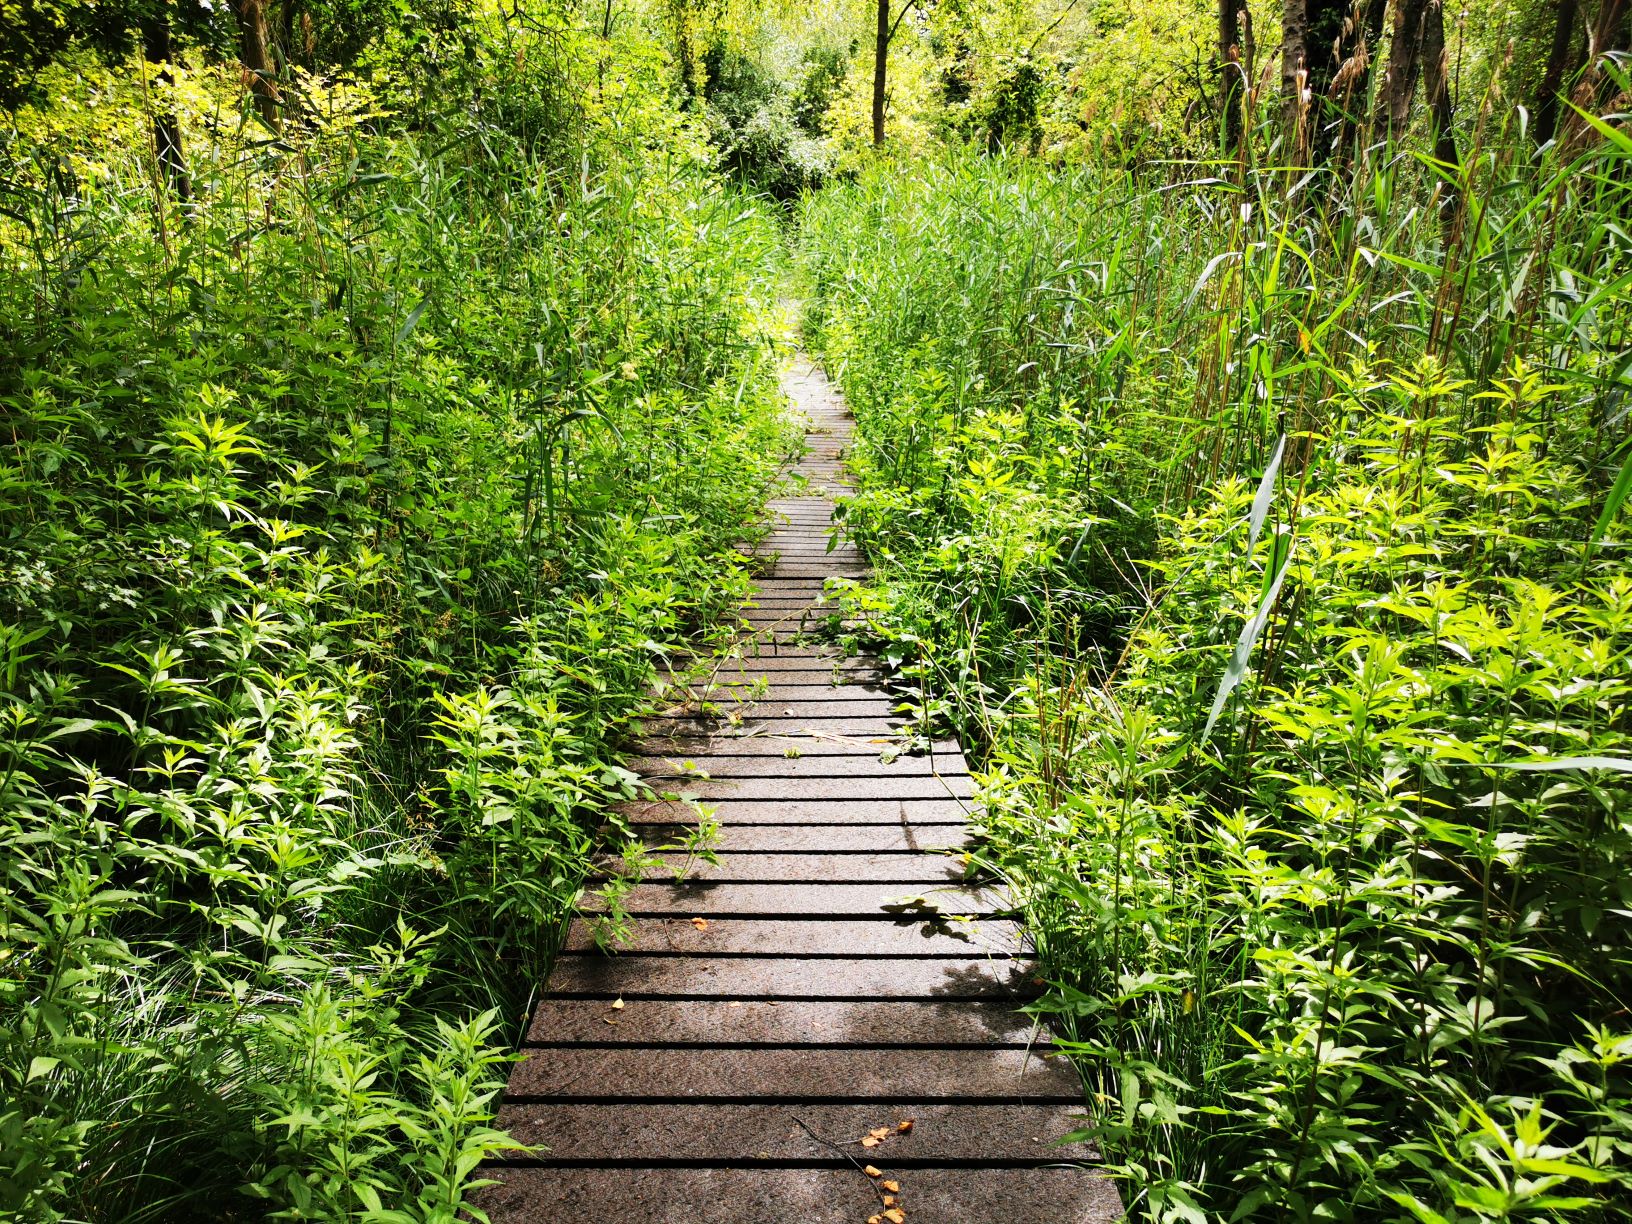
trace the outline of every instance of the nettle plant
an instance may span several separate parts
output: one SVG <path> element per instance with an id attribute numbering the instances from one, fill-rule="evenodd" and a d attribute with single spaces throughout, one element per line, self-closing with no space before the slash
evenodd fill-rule
<path id="1" fill-rule="evenodd" d="M 502 71 L 426 127 L 288 125 L 279 141 L 219 123 L 190 145 L 195 193 L 185 217 L 154 189 L 142 142 L 75 144 L 78 183 L 40 135 L 0 146 L 8 206 L 0 220 L 0 415 L 0 1019 L 0 1212 L 38 1218 L 456 1219 L 482 1159 L 508 1142 L 487 1127 L 509 1045 L 601 851 L 637 870 L 656 860 L 608 810 L 634 788 L 619 753 L 669 655 L 705 640 L 746 588 L 739 543 L 794 441 L 775 388 L 777 226 L 767 211 L 702 171 L 685 150 L 648 164 L 648 129 L 596 134 L 594 113 L 538 144 L 506 124 L 517 55 L 489 48 Z M 605 64 L 599 38 L 587 60 L 535 45 L 553 80 L 596 80 Z"/>
<path id="2" fill-rule="evenodd" d="M 1428 360 L 1409 368 L 1355 366 L 1340 382 L 1333 435 L 1292 437 L 1258 488 L 1234 479 L 1170 524 L 1156 568 L 1162 593 L 1109 688 L 1071 670 L 1034 676 L 987 779 L 989 856 L 1018 886 L 1063 986 L 1047 1007 L 1066 1020 L 1098 1088 L 1093 1125 L 1159 1218 L 1194 1218 L 1229 1202 L 1236 1218 L 1462 1221 L 1625 1217 L 1632 1124 L 1626 1004 L 1632 919 L 1632 799 L 1624 782 L 1632 756 L 1632 597 L 1623 528 L 1604 515 L 1568 445 L 1575 413 L 1557 409 L 1553 388 L 1520 364 L 1469 402 L 1479 422 L 1463 433 L 1448 408 L 1458 387 Z"/>

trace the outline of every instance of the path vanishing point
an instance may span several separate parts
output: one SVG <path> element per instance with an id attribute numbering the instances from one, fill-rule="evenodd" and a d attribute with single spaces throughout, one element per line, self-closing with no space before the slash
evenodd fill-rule
<path id="1" fill-rule="evenodd" d="M 1083 1116 L 1079 1077 L 1016 1007 L 1037 988 L 1025 947 L 999 892 L 966 881 L 960 855 L 971 783 L 957 743 L 890 758 L 901 720 L 876 664 L 809 641 L 804 632 L 833 607 L 822 599 L 825 578 L 865 574 L 862 555 L 847 542 L 828 551 L 833 489 L 842 491 L 850 417 L 820 371 L 801 358 L 783 379 L 788 396 L 809 421 L 805 495 L 772 502 L 776 521 L 743 633 L 697 696 L 732 713 L 728 722 L 691 715 L 653 721 L 634 765 L 657 791 L 695 797 L 716 809 L 721 866 L 697 868 L 683 883 L 644 882 L 629 897 L 634 939 L 611 956 L 599 952 L 582 918 L 573 924 L 510 1080 L 498 1124 L 539 1152 L 486 1170 L 497 1181 L 478 1200 L 496 1223 L 608 1220 L 626 1224 L 866 1224 L 1109 1224 L 1123 1216 L 1114 1185 L 1090 1168 L 1087 1148 L 1056 1146 Z M 637 805 L 630 816 L 659 842 L 696 817 L 685 803 L 661 801 Z"/>

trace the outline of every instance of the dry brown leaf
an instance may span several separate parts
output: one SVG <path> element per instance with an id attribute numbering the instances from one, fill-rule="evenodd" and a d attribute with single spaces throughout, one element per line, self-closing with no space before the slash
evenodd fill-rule
<path id="1" fill-rule="evenodd" d="M 883 1205 L 886 1207 L 893 1207 L 897 1205 L 898 1199 L 893 1195 L 887 1194 L 883 1196 Z"/>
<path id="2" fill-rule="evenodd" d="M 868 1218 L 867 1224 L 883 1224 L 883 1216 L 876 1214 Z"/>
<path id="3" fill-rule="evenodd" d="M 620 997 L 613 1002 L 610 1006 L 612 1010 L 621 1010 L 625 1008 L 625 1003 Z"/>
<path id="4" fill-rule="evenodd" d="M 899 1193 L 901 1186 L 896 1180 L 885 1180 L 881 1182 L 882 1188 L 891 1193 Z"/>
<path id="5" fill-rule="evenodd" d="M 881 1140 L 889 1135 L 889 1130 L 886 1126 L 872 1129 L 868 1132 L 871 1137 Z"/>
<path id="6" fill-rule="evenodd" d="M 900 1121 L 896 1128 L 899 1133 L 908 1133 L 913 1130 L 915 1119 L 908 1118 Z"/>
<path id="7" fill-rule="evenodd" d="M 617 1019 L 610 1017 L 603 1017 L 603 1022 L 609 1025 L 615 1026 L 619 1023 Z"/>
<path id="8" fill-rule="evenodd" d="M 877 1178 L 882 1176 L 882 1171 L 876 1167 L 869 1164 L 863 1170 L 866 1175 L 873 1178 Z"/>
<path id="9" fill-rule="evenodd" d="M 878 1146 L 881 1140 L 870 1135 L 861 1139 L 861 1145 L 865 1148 L 872 1148 Z"/>
<path id="10" fill-rule="evenodd" d="M 883 1213 L 884 1219 L 889 1221 L 893 1224 L 904 1224 L 905 1217 L 904 1213 L 899 1207 L 891 1208 Z"/>
<path id="11" fill-rule="evenodd" d="M 708 921 L 701 917 L 692 917 L 690 920 L 691 924 L 699 931 L 707 929 Z"/>

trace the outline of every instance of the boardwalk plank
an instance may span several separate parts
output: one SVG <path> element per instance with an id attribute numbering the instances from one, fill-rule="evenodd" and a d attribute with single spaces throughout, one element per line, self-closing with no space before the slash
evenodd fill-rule
<path id="1" fill-rule="evenodd" d="M 614 1203 L 618 1224 L 743 1224 L 748 1221 L 784 1221 L 790 1224 L 858 1224 L 881 1211 L 881 1201 L 866 1179 L 849 1168 L 524 1168 L 491 1172 L 501 1184 L 485 1192 L 485 1206 L 497 1218 L 538 1223 L 601 1218 Z M 900 1202 L 914 1224 L 1102 1224 L 1122 1218 L 1115 1185 L 1099 1174 L 1073 1168 L 931 1169 L 889 1170 L 902 1187 Z"/>
<path id="2" fill-rule="evenodd" d="M 982 1002 L 887 1001 L 837 1002 L 769 1002 L 754 1000 L 644 1000 L 613 1010 L 607 1000 L 549 1000 L 537 1008 L 527 1039 L 531 1044 L 754 1044 L 809 1045 L 1046 1047 L 1052 1039 L 1030 1018 L 1006 1005 Z"/>
<path id="3" fill-rule="evenodd" d="M 547 1145 L 552 1161 L 607 1161 L 719 1160 L 742 1165 L 787 1161 L 834 1160 L 834 1154 L 792 1121 L 795 1115 L 825 1140 L 851 1144 L 854 1152 L 881 1166 L 916 1161 L 1043 1162 L 1085 1158 L 1086 1149 L 1061 1150 L 1055 1142 L 1080 1125 L 1081 1108 L 1067 1105 L 945 1104 L 881 1098 L 869 1104 L 810 1104 L 794 1108 L 782 1101 L 758 1105 L 688 1103 L 656 1104 L 633 1108 L 623 1103 L 515 1104 L 501 1109 L 499 1123 L 523 1143 Z M 913 1118 L 913 1130 L 867 1152 L 854 1144 L 870 1130 Z"/>
<path id="4" fill-rule="evenodd" d="M 1010 956 L 1023 951 L 1021 936 L 1012 922 L 987 918 L 970 922 L 939 922 L 915 920 L 881 924 L 871 921 L 780 919 L 712 919 L 700 928 L 687 917 L 638 919 L 631 939 L 616 946 L 621 953 L 679 953 L 689 955 L 729 955 L 921 957 L 966 958 L 977 955 Z M 581 918 L 570 928 L 564 953 L 599 954 L 591 926 Z"/>
<path id="5" fill-rule="evenodd" d="M 675 958 L 627 955 L 560 958 L 550 981 L 555 997 L 648 997 L 750 999 L 1025 999 L 1037 993 L 1029 966 L 982 957 L 966 959 L 871 958 L 819 960 L 704 957 Z"/>
<path id="6" fill-rule="evenodd" d="M 667 1049 L 580 1047 L 531 1050 L 511 1075 L 508 1098 L 513 1103 L 529 1098 L 586 1099 L 672 1097 L 679 1098 L 752 1098 L 806 1101 L 879 1097 L 898 1100 L 1029 1101 L 1081 1104 L 1078 1075 L 1060 1058 L 1012 1048 L 938 1049 L 932 1055 L 895 1049 L 697 1048 L 679 1056 Z M 684 1062 L 685 1075 L 671 1075 L 677 1063 Z"/>

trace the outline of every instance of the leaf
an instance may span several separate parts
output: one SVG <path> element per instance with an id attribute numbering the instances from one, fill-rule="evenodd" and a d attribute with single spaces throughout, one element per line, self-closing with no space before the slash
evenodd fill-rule
<path id="1" fill-rule="evenodd" d="M 882 1171 L 876 1167 L 869 1164 L 862 1169 L 866 1175 L 873 1178 L 878 1178 L 882 1176 Z"/>
<path id="2" fill-rule="evenodd" d="M 419 302 L 409 313 L 404 323 L 396 335 L 396 344 L 400 345 L 409 338 L 417 326 L 429 302 L 428 297 Z"/>
<path id="3" fill-rule="evenodd" d="M 914 1119 L 909 1118 L 899 1121 L 896 1128 L 899 1133 L 910 1133 L 913 1129 L 915 1123 Z"/>
<path id="4" fill-rule="evenodd" d="M 1201 744 L 1207 741 L 1219 718 L 1230 694 L 1244 677 L 1252 649 L 1267 622 L 1276 602 L 1284 579 L 1290 567 L 1290 549 L 1286 558 L 1259 607 L 1243 627 L 1215 696 L 1206 725 L 1200 739 Z"/>
<path id="5" fill-rule="evenodd" d="M 1578 769 L 1589 770 L 1610 770 L 1632 774 L 1632 759 L 1601 756 L 1572 756 L 1516 761 L 1480 762 L 1440 761 L 1439 766 L 1453 768 L 1462 767 L 1497 768 L 1528 772 L 1552 772 Z"/>
<path id="6" fill-rule="evenodd" d="M 899 1183 L 894 1180 L 885 1180 L 880 1183 L 883 1189 L 893 1194 L 899 1193 L 901 1188 Z"/>
<path id="7" fill-rule="evenodd" d="M 708 921 L 700 916 L 695 916 L 690 919 L 691 924 L 699 931 L 705 930 L 708 925 Z"/>
<path id="8" fill-rule="evenodd" d="M 878 1146 L 882 1140 L 870 1135 L 861 1139 L 861 1145 L 865 1148 L 872 1148 Z"/>
<path id="9" fill-rule="evenodd" d="M 905 1216 L 903 1211 L 899 1208 L 891 1208 L 883 1213 L 884 1219 L 889 1221 L 893 1224 L 904 1224 Z"/>
<path id="10" fill-rule="evenodd" d="M 1616 480 L 1608 496 L 1605 506 L 1596 523 L 1585 550 L 1585 558 L 1589 560 L 1608 527 L 1632 493 L 1632 449 L 1629 449 Z"/>
<path id="11" fill-rule="evenodd" d="M 624 1009 L 626 1005 L 624 1000 L 620 997 L 610 1004 L 611 1010 L 620 1010 Z"/>
<path id="12" fill-rule="evenodd" d="M 1249 515 L 1249 538 L 1246 552 L 1250 555 L 1258 540 L 1272 500 L 1275 482 L 1283 460 L 1286 443 L 1286 435 L 1283 431 L 1278 440 L 1254 498 Z"/>

